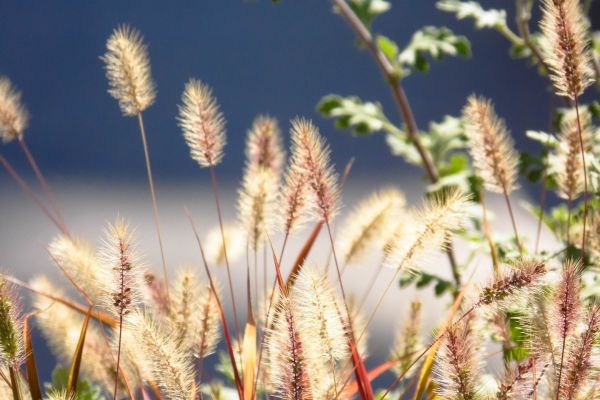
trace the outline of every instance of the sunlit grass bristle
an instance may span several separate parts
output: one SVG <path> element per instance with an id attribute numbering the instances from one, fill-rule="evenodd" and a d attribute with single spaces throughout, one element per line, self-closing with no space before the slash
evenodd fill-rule
<path id="1" fill-rule="evenodd" d="M 102 59 L 105 63 L 106 74 L 109 82 L 109 93 L 118 101 L 122 113 L 127 116 L 134 116 L 142 112 L 154 102 L 156 95 L 155 85 L 151 76 L 147 47 L 143 42 L 141 34 L 136 30 L 127 25 L 123 25 L 114 30 L 106 43 L 107 50 Z"/>
<path id="2" fill-rule="evenodd" d="M 306 119 L 299 118 L 292 121 L 292 154 L 294 165 L 306 179 L 314 212 L 317 217 L 326 221 L 331 221 L 339 209 L 340 192 L 337 175 L 334 170 L 330 160 L 330 150 L 318 129 L 312 122 Z"/>
<path id="3" fill-rule="evenodd" d="M 0 76 L 0 137 L 3 142 L 8 142 L 21 137 L 28 125 L 29 115 L 27 110 L 21 100 L 21 93 L 15 89 L 13 85 L 7 77 Z"/>
<path id="4" fill-rule="evenodd" d="M 225 120 L 211 89 L 201 81 L 194 79 L 190 79 L 185 86 L 179 110 L 178 122 L 190 151 L 191 157 L 202 167 L 207 167 L 219 164 L 223 156 L 223 149 L 226 143 L 225 128 Z"/>
<path id="5" fill-rule="evenodd" d="M 386 244 L 382 243 L 394 230 L 405 202 L 404 195 L 395 189 L 389 188 L 374 193 L 360 203 L 353 212 L 349 214 L 340 230 L 337 250 L 345 264 L 358 263 L 372 246 L 382 247 Z"/>

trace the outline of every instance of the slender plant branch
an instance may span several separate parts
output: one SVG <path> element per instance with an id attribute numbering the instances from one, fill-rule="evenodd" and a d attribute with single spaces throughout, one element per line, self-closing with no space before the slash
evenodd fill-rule
<path id="1" fill-rule="evenodd" d="M 169 282 L 168 280 L 167 267 L 161 233 L 158 209 L 151 166 L 146 134 L 142 114 L 143 113 L 139 112 L 137 113 L 139 127 L 143 145 L 148 182 L 152 203 L 153 213 L 153 217 L 160 249 L 164 282 L 165 280 L 165 288 L 167 299 L 167 307 L 170 307 Z"/>
<path id="2" fill-rule="evenodd" d="M 529 27 L 530 13 L 525 9 L 526 5 L 525 5 L 523 0 L 517 0 L 517 26 L 519 33 L 521 37 L 519 39 L 528 47 L 536 61 L 545 71 L 549 71 L 548 65 L 547 65 L 541 52 L 532 39 Z"/>
<path id="3" fill-rule="evenodd" d="M 350 7 L 345 0 L 332 0 L 332 2 L 342 16 L 366 46 L 384 75 L 389 86 L 392 92 L 393 97 L 397 104 L 401 115 L 406 125 L 407 134 L 409 139 L 413 144 L 419 155 L 429 180 L 433 184 L 437 183 L 439 179 L 438 173 L 429 153 L 420 140 L 418 127 L 408 99 L 402 86 L 397 72 L 387 58 L 378 47 L 370 31 L 362 22 Z M 451 242 L 446 249 L 455 282 L 459 287 L 461 284 L 460 275 L 453 251 Z"/>
<path id="4" fill-rule="evenodd" d="M 28 146 L 22 136 L 20 136 L 17 141 L 19 144 L 34 173 L 52 208 L 57 218 L 61 223 L 63 225 L 65 225 L 64 217 L 63 216 L 47 181 L 44 177 Z"/>
<path id="5" fill-rule="evenodd" d="M 33 190 L 18 173 L 11 164 L 4 156 L 0 155 L 0 162 L 7 171 L 16 182 L 26 195 L 28 195 L 31 199 L 59 230 L 65 235 L 69 235 L 67 227 L 60 221 L 56 217 L 53 213 L 52 214 L 35 193 Z"/>

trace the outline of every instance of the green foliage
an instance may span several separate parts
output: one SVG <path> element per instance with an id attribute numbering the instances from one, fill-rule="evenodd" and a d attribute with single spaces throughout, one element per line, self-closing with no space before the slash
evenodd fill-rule
<path id="1" fill-rule="evenodd" d="M 477 2 L 473 1 L 441 0 L 436 5 L 438 9 L 449 12 L 455 13 L 457 18 L 460 19 L 470 18 L 474 19 L 476 29 L 492 28 L 495 29 L 502 29 L 507 27 L 507 15 L 505 10 L 491 9 L 486 10 Z"/>
<path id="2" fill-rule="evenodd" d="M 370 27 L 374 18 L 383 13 L 387 11 L 391 8 L 391 4 L 387 1 L 383 0 L 350 0 L 348 3 L 354 12 L 363 23 L 368 27 Z"/>
<path id="3" fill-rule="evenodd" d="M 79 400 L 105 400 L 106 398 L 101 395 L 102 391 L 100 387 L 90 383 L 85 380 L 79 379 L 77 387 L 77 394 L 76 398 Z M 55 390 L 59 391 L 67 388 L 68 377 L 69 373 L 68 369 L 63 367 L 58 367 L 53 371 L 52 378 L 52 382 L 43 384 L 47 392 Z"/>
<path id="4" fill-rule="evenodd" d="M 436 275 L 421 271 L 405 271 L 399 281 L 400 288 L 404 288 L 414 283 L 417 289 L 423 289 L 433 284 L 434 292 L 438 298 L 446 293 L 453 293 L 456 289 L 453 283 Z"/>
<path id="5" fill-rule="evenodd" d="M 439 27 L 427 26 L 415 32 L 408 46 L 400 53 L 398 57 L 400 64 L 408 66 L 417 71 L 422 72 L 427 72 L 430 68 L 430 64 L 427 56 L 437 61 L 441 60 L 445 55 L 450 56 L 455 56 L 470 57 L 471 53 L 470 41 L 466 37 L 455 35 L 450 29 L 443 27 Z"/>
<path id="6" fill-rule="evenodd" d="M 394 126 L 387 118 L 384 114 L 380 103 L 374 102 L 364 102 L 357 97 L 342 97 L 338 95 L 327 95 L 321 99 L 317 106 L 317 111 L 327 117 L 335 119 L 335 127 L 343 129 L 349 129 L 356 135 L 361 136 L 383 131 L 395 134 L 399 133 L 399 129 Z"/>

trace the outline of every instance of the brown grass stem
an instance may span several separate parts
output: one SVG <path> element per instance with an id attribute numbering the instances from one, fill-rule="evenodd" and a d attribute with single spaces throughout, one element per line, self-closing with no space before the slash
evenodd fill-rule
<path id="1" fill-rule="evenodd" d="M 167 306 L 170 306 L 170 300 L 168 279 L 166 257 L 165 259 L 164 248 L 161 233 L 160 223 L 157 203 L 152 172 L 145 128 L 141 111 L 137 113 L 138 123 L 142 141 L 144 153 L 149 188 L 151 197 L 154 223 L 155 224 L 161 257 L 163 277 L 165 284 L 165 288 L 167 300 Z"/>
<path id="2" fill-rule="evenodd" d="M 503 187 L 503 195 L 506 203 L 510 218 L 513 231 L 515 235 L 515 240 L 521 256 L 523 255 L 523 248 L 520 240 L 514 215 L 509 197 L 509 196 L 505 187 Z"/>
<path id="3" fill-rule="evenodd" d="M 21 400 L 22 398 L 21 389 L 19 383 L 19 375 L 18 371 L 16 367 L 12 365 L 8 367 L 11 384 L 13 395 L 13 400 Z"/>
<path id="4" fill-rule="evenodd" d="M 64 218 L 61 212 L 57 202 L 51 190 L 49 185 L 43 175 L 35 159 L 23 137 L 19 136 L 17 141 L 19 144 L 34 173 L 54 212 L 56 217 L 60 221 L 62 225 L 66 225 Z"/>
<path id="5" fill-rule="evenodd" d="M 346 2 L 345 0 L 332 0 L 332 2 L 338 9 L 340 13 L 366 46 L 384 75 L 392 92 L 393 97 L 398 106 L 399 111 L 403 119 L 406 124 L 408 136 L 418 153 L 428 177 L 429 181 L 434 184 L 438 182 L 439 178 L 436 168 L 432 161 L 429 153 L 420 141 L 418 127 L 410 103 L 402 86 L 395 70 L 386 56 L 381 52 L 368 28 L 362 22 Z M 452 244 L 450 242 L 446 250 L 455 282 L 457 286 L 461 285 L 458 267 L 454 256 Z"/>
<path id="6" fill-rule="evenodd" d="M 187 208 L 184 210 L 189 220 L 200 251 L 203 264 L 212 291 L 219 310 L 220 317 L 223 327 L 224 335 L 234 375 L 234 378 L 239 397 L 243 400 L 243 388 L 237 365 L 230 335 L 223 307 L 207 263 L 203 247 L 194 222 L 192 217 Z"/>
<path id="7" fill-rule="evenodd" d="M 223 223 L 217 179 L 214 164 L 211 163 L 209 167 L 212 190 L 214 195 L 217 212 L 223 247 L 223 253 L 225 261 L 228 281 L 228 284 L 234 317 L 234 321 L 238 338 L 241 340 L 241 331 L 239 326 L 239 322 L 232 280 L 230 267 L 228 258 L 226 242 Z"/>
<path id="8" fill-rule="evenodd" d="M 587 168 L 585 154 L 585 148 L 583 138 L 579 107 L 579 98 L 576 96 L 574 101 L 578 128 L 579 143 L 580 147 L 582 162 L 583 166 L 584 182 L 584 189 L 583 196 L 584 206 L 583 223 L 582 242 L 581 246 L 582 252 L 582 262 L 584 262 L 585 256 L 586 238 L 587 234 L 586 229 L 589 201 L 588 197 L 588 181 Z"/>
<path id="9" fill-rule="evenodd" d="M 11 176 L 16 182 L 26 195 L 30 197 L 31 199 L 59 230 L 66 235 L 70 235 L 69 234 L 67 227 L 62 223 L 52 214 L 35 193 L 32 189 L 26 182 L 18 173 L 11 164 L 4 156 L 0 155 L 0 162 Z"/>

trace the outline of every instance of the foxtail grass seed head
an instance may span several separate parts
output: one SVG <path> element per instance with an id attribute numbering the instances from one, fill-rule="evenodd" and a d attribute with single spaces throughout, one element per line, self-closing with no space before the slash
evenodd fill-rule
<path id="1" fill-rule="evenodd" d="M 127 324 L 126 328 L 136 339 L 137 347 L 135 351 L 141 353 L 145 362 L 146 373 L 153 377 L 164 395 L 169 399 L 184 400 L 189 400 L 195 397 L 194 369 L 190 355 L 178 346 L 175 337 L 165 329 L 165 326 L 148 313 L 138 311 L 133 313 Z"/>
<path id="2" fill-rule="evenodd" d="M 302 334 L 306 358 L 309 367 L 311 384 L 315 398 L 326 398 L 333 384 L 342 385 L 334 380 L 338 361 L 346 361 L 349 355 L 348 340 L 343 322 L 338 312 L 340 301 L 322 268 L 308 265 L 302 268 L 294 285 L 291 295 L 298 323 L 298 329 Z M 340 388 L 332 390 L 336 393 Z"/>
<path id="3" fill-rule="evenodd" d="M 558 169 L 557 174 L 558 193 L 560 197 L 569 200 L 575 199 L 584 191 L 584 184 L 583 165 L 581 157 L 581 150 L 579 132 L 579 124 L 575 115 L 569 114 L 561 124 L 561 130 L 559 138 L 559 146 L 557 150 L 557 159 L 555 164 Z M 581 129 L 581 136 L 584 146 L 584 151 L 588 152 L 592 144 L 592 133 L 590 129 L 590 114 L 587 112 L 580 112 Z"/>
<path id="4" fill-rule="evenodd" d="M 106 44 L 107 51 L 102 58 L 105 64 L 106 75 L 109 82 L 109 92 L 118 102 L 124 116 L 134 116 L 142 112 L 154 102 L 156 95 L 156 88 L 151 76 L 150 65 L 147 48 L 139 31 L 127 25 L 122 25 L 115 29 Z"/>
<path id="5" fill-rule="evenodd" d="M 196 79 L 190 79 L 185 86 L 179 110 L 178 123 L 183 132 L 183 136 L 190 150 L 191 157 L 202 167 L 207 167 L 219 164 L 222 160 L 224 147 L 226 143 L 225 126 L 225 119 L 211 90 L 207 85 Z"/>
<path id="6" fill-rule="evenodd" d="M 525 297 L 534 293 L 541 288 L 545 281 L 547 270 L 545 263 L 534 260 L 517 262 L 505 271 L 495 277 L 480 290 L 479 299 L 475 302 L 476 306 L 485 306 L 502 308 L 515 303 L 516 298 L 520 296 Z"/>
<path id="7" fill-rule="evenodd" d="M 356 208 L 345 220 L 339 232 L 339 239 L 337 249 L 345 264 L 357 263 L 362 259 L 368 249 L 372 246 L 383 247 L 385 239 L 394 231 L 405 202 L 404 195 L 396 189 L 390 188 L 374 193 L 360 203 Z"/>
<path id="8" fill-rule="evenodd" d="M 592 304 L 586 311 L 585 320 L 585 326 L 582 332 L 577 335 L 569 352 L 568 358 L 565 364 L 565 378 L 563 384 L 561 384 L 561 398 L 567 399 L 586 398 L 591 397 L 578 397 L 585 387 L 589 378 L 594 377 L 594 364 L 598 361 L 597 356 L 598 351 L 594 347 L 598 332 L 600 329 L 600 305 L 596 304 Z"/>
<path id="9" fill-rule="evenodd" d="M 477 172 L 481 177 L 487 190 L 500 193 L 505 191 L 509 195 L 516 187 L 517 172 L 519 158 L 514 148 L 514 144 L 504 121 L 496 115 L 491 101 L 484 98 L 472 95 L 468 99 L 467 104 L 463 110 L 465 121 L 465 131 L 469 141 L 469 146 L 472 159 Z"/>
<path id="10" fill-rule="evenodd" d="M 144 269 L 141 264 L 140 258 L 137 252 L 134 234 L 129 227 L 126 221 L 119 216 L 113 224 L 109 224 L 105 232 L 105 237 L 100 256 L 103 269 L 111 278 L 107 279 L 102 300 L 106 308 L 118 318 L 123 318 L 140 305 L 143 299 L 143 290 L 144 286 L 143 275 Z"/>
<path id="11" fill-rule="evenodd" d="M 70 392 L 66 389 L 52 389 L 48 394 L 48 400 L 76 400 L 77 396 L 76 393 Z"/>
<path id="12" fill-rule="evenodd" d="M 567 97 L 573 100 L 582 94 L 587 87 L 594 81 L 594 71 L 592 65 L 592 55 L 589 46 L 589 24 L 582 10 L 582 6 L 580 0 L 542 0 L 542 18 L 540 25 L 546 44 L 544 59 L 549 68 L 552 81 L 557 95 Z"/>
<path id="13" fill-rule="evenodd" d="M 406 240 L 399 241 L 394 245 L 386 259 L 386 265 L 391 268 L 405 270 L 419 267 L 431 254 L 445 247 L 451 234 L 461 228 L 465 219 L 466 210 L 470 201 L 468 196 L 456 190 L 451 190 L 428 199 L 416 215 L 415 220 L 406 236 Z"/>
<path id="14" fill-rule="evenodd" d="M 0 76 L 0 138 L 6 143 L 22 137 L 28 124 L 29 116 L 28 112 L 21 100 L 21 93 L 17 91 L 7 77 Z"/>
<path id="15" fill-rule="evenodd" d="M 460 323 L 451 326 L 442 341 L 434 371 L 435 381 L 438 387 L 436 391 L 438 396 L 442 399 L 456 400 L 477 399 L 479 394 L 479 387 L 478 382 L 481 375 L 481 359 L 483 350 L 481 346 L 481 339 L 477 330 L 473 323 L 473 317 L 469 316 Z"/>
<path id="16" fill-rule="evenodd" d="M 223 242 L 221 231 L 219 225 L 215 226 L 209 230 L 204 241 L 205 245 L 205 253 L 206 259 L 209 265 L 225 265 L 225 250 L 230 263 L 234 263 L 239 259 L 245 249 L 246 237 L 244 230 L 236 223 L 225 223 L 223 226 L 223 235 L 225 238 L 225 245 Z"/>
<path id="17" fill-rule="evenodd" d="M 16 296 L 10 284 L 0 274 L 0 359 L 4 364 L 15 368 L 19 366 L 24 356 L 24 351 L 22 333 L 22 320 L 20 311 Z"/>
<path id="18" fill-rule="evenodd" d="M 292 139 L 292 156 L 294 160 L 294 166 L 299 169 L 301 175 L 306 179 L 308 190 L 314 210 L 314 214 L 320 219 L 331 221 L 339 209 L 340 190 L 338 184 L 338 177 L 330 161 L 330 150 L 317 128 L 309 119 L 298 118 L 292 121 L 291 135 Z"/>
<path id="19" fill-rule="evenodd" d="M 306 356 L 306 352 L 296 316 L 293 310 L 293 305 L 290 299 L 282 295 L 275 311 L 276 317 L 273 328 L 267 335 L 267 352 L 270 359 L 268 364 L 270 384 L 274 387 L 277 397 L 288 400 L 310 400 L 314 399 L 311 383 L 311 373 Z"/>
<path id="20" fill-rule="evenodd" d="M 392 356 L 397 362 L 394 367 L 397 374 L 405 373 L 406 370 L 411 364 L 418 354 L 419 350 L 422 346 L 421 330 L 422 326 L 422 302 L 417 298 L 410 303 L 408 312 L 401 330 L 396 338 Z M 410 369 L 405 376 L 409 379 L 416 369 Z"/>
<path id="21" fill-rule="evenodd" d="M 177 344 L 180 348 L 191 351 L 198 356 L 205 357 L 211 354 L 215 349 L 220 337 L 218 307 L 212 291 L 207 283 L 202 281 L 196 272 L 196 268 L 184 267 L 178 273 L 171 287 L 171 294 L 172 304 L 170 308 L 170 317 Z"/>
<path id="22" fill-rule="evenodd" d="M 291 162 L 286 171 L 281 195 L 283 203 L 282 210 L 280 214 L 281 225 L 281 229 L 284 234 L 288 234 L 298 229 L 305 223 L 308 218 L 309 204 L 306 199 L 307 187 L 307 178 L 298 165 L 299 160 L 297 155 L 293 155 Z"/>
<path id="23" fill-rule="evenodd" d="M 571 334 L 579 322 L 581 315 L 581 302 L 580 298 L 581 290 L 581 275 L 583 266 L 580 261 L 567 259 L 563 266 L 563 271 L 554 295 L 553 304 L 550 317 L 554 329 L 550 330 L 557 333 L 556 342 L 556 347 L 560 348 L 565 340 L 569 338 Z"/>
<path id="24" fill-rule="evenodd" d="M 519 363 L 514 368 L 510 368 L 507 364 L 505 375 L 499 385 L 495 398 L 498 400 L 503 400 L 524 399 L 529 397 L 533 386 L 533 371 L 536 360 L 530 357 Z"/>
<path id="25" fill-rule="evenodd" d="M 72 278 L 90 297 L 93 301 L 97 301 L 100 297 L 102 293 L 102 287 L 108 285 L 107 279 L 109 278 L 107 274 L 103 273 L 96 250 L 90 243 L 78 237 L 61 234 L 52 240 L 48 246 L 48 251 L 52 259 L 57 265 L 68 273 Z"/>
<path id="26" fill-rule="evenodd" d="M 278 176 L 281 174 L 285 159 L 285 152 L 282 146 L 281 132 L 277 121 L 275 118 L 267 116 L 258 116 L 254 121 L 251 128 L 248 132 L 246 143 L 246 152 L 247 168 L 251 169 L 262 168 L 271 170 Z"/>
<path id="27" fill-rule="evenodd" d="M 278 202 L 279 186 L 279 180 L 275 172 L 269 169 L 262 168 L 254 169 L 247 168 L 239 194 L 238 209 L 240 224 L 244 228 L 250 248 L 255 251 L 266 241 L 268 236 L 271 235 L 276 224 Z"/>
<path id="28" fill-rule="evenodd" d="M 169 310 L 169 317 L 173 326 L 177 344 L 184 348 L 188 348 L 192 345 L 195 338 L 194 335 L 197 329 L 195 315 L 200 305 L 201 296 L 204 288 L 197 275 L 194 268 L 189 265 L 180 269 L 171 285 L 170 293 L 171 303 Z"/>

